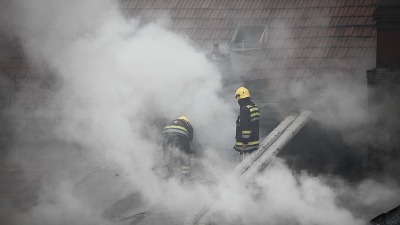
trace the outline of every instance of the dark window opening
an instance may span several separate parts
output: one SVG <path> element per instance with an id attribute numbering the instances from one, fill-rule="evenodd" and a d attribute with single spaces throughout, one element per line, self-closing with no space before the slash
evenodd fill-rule
<path id="1" fill-rule="evenodd" d="M 245 52 L 257 50 L 262 48 L 263 39 L 265 35 L 266 27 L 262 25 L 254 25 L 250 26 L 246 25 L 247 26 L 240 25 L 237 29 L 233 36 L 231 43 L 231 51 L 237 52 L 241 52 L 245 53 Z"/>

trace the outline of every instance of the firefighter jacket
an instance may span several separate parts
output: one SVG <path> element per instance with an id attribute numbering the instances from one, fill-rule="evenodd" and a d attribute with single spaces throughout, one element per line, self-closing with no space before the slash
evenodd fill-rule
<path id="1" fill-rule="evenodd" d="M 176 119 L 172 121 L 165 127 L 164 128 L 163 133 L 164 137 L 164 141 L 163 145 L 164 149 L 165 149 L 172 146 L 176 147 L 187 153 L 191 153 L 190 147 L 190 143 L 193 139 L 193 135 L 194 131 L 193 128 L 190 123 L 184 120 L 178 119 Z"/>
<path id="2" fill-rule="evenodd" d="M 236 141 L 234 149 L 240 152 L 250 152 L 258 149 L 259 145 L 259 126 L 260 112 L 257 106 L 252 102 L 250 98 L 239 99 L 240 113 L 237 119 L 236 124 Z M 243 148 L 243 144 L 247 144 L 247 148 Z"/>

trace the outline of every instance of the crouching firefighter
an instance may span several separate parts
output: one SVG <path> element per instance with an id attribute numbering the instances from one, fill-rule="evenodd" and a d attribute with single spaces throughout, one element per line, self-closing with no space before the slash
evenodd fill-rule
<path id="1" fill-rule="evenodd" d="M 166 177 L 181 175 L 180 176 L 181 181 L 184 181 L 190 178 L 191 172 L 192 166 L 191 166 L 194 162 L 195 153 L 191 150 L 190 145 L 193 139 L 194 130 L 187 117 L 183 116 L 170 122 L 164 127 L 163 134 L 163 138 L 164 160 L 167 171 Z"/>
<path id="2" fill-rule="evenodd" d="M 251 100 L 249 91 L 246 87 L 241 87 L 236 90 L 235 97 L 237 99 L 240 106 L 240 112 L 236 121 L 236 141 L 234 149 L 240 153 L 239 160 L 240 161 L 244 160 L 245 155 L 250 153 L 258 149 L 259 145 L 259 128 L 260 112 L 258 108 L 255 103 Z"/>

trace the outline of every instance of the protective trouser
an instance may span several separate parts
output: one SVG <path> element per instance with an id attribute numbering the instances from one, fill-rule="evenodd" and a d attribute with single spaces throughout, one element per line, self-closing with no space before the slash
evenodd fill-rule
<path id="1" fill-rule="evenodd" d="M 239 160 L 239 163 L 243 161 L 245 157 L 246 158 L 251 152 L 247 152 L 241 151 L 239 157 L 238 162 Z"/>
<path id="2" fill-rule="evenodd" d="M 183 143 L 179 138 L 177 139 L 174 137 L 169 137 L 164 140 L 164 162 L 166 167 L 167 173 L 167 178 L 172 177 L 176 177 L 182 181 L 188 179 L 191 175 L 191 160 L 190 153 L 187 153 L 187 149 L 188 145 L 187 143 Z"/>

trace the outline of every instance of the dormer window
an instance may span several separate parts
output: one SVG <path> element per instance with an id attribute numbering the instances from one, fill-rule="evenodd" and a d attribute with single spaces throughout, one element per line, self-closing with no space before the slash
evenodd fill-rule
<path id="1" fill-rule="evenodd" d="M 261 49 L 262 47 L 264 37 L 266 33 L 266 26 L 262 25 L 240 25 L 236 30 L 232 38 L 230 48 L 231 52 L 243 53 L 243 54 Z"/>

